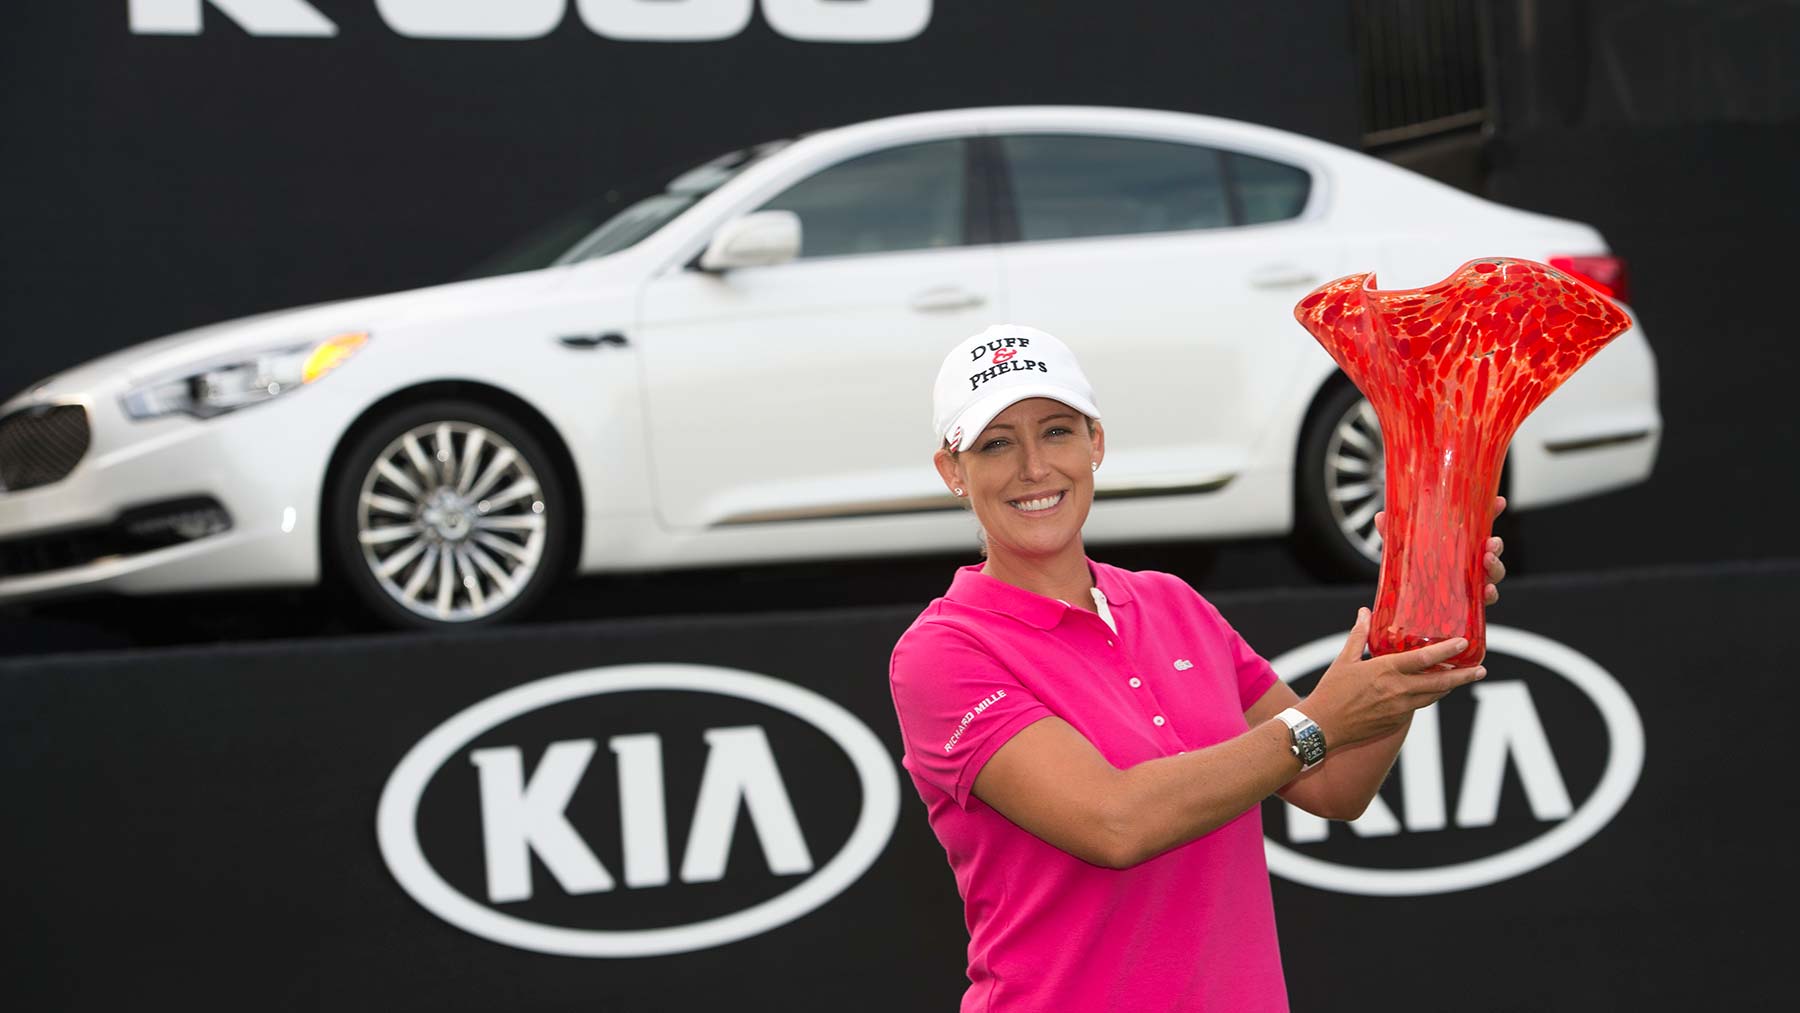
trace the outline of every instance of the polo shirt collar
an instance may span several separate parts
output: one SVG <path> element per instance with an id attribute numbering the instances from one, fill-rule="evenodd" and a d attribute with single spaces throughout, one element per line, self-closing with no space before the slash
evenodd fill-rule
<path id="1" fill-rule="evenodd" d="M 1074 608 L 1057 599 L 1046 597 L 1023 589 L 981 572 L 983 563 L 958 568 L 946 597 L 961 604 L 1014 617 L 1036 628 L 1047 630 L 1055 628 L 1067 612 Z M 1109 605 L 1127 604 L 1133 599 L 1122 570 L 1088 559 L 1089 570 Z"/>

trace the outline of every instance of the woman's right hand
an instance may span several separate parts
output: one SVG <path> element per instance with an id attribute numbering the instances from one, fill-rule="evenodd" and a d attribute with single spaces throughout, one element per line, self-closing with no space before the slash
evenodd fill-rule
<path id="1" fill-rule="evenodd" d="M 1385 735 L 1404 726 L 1414 711 L 1434 703 L 1454 689 L 1485 677 L 1485 667 L 1449 668 L 1446 662 L 1468 647 L 1465 639 L 1455 638 L 1410 651 L 1363 659 L 1372 615 L 1363 607 L 1344 647 L 1299 708 L 1320 727 L 1328 747 L 1334 749 Z"/>

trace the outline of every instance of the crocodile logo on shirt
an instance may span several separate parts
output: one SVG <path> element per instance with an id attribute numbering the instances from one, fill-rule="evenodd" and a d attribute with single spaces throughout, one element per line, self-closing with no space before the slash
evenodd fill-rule
<path id="1" fill-rule="evenodd" d="M 1193 667 L 1193 663 L 1189 659 L 1182 658 L 1176 659 L 1172 662 L 1174 669 L 1180 671 L 1185 671 Z"/>

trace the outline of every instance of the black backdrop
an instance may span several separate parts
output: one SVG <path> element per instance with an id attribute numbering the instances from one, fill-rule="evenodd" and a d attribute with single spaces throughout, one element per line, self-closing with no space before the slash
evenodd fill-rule
<path id="1" fill-rule="evenodd" d="M 1489 185 L 1496 200 L 1592 222 L 1626 261 L 1632 276 L 1632 301 L 1659 362 L 1659 401 L 1666 430 L 1649 482 L 1614 493 L 1518 515 L 1516 545 L 1521 572 L 1582 571 L 1649 560 L 1675 562 L 1800 556 L 1800 527 L 1792 522 L 1792 505 L 1800 495 L 1800 429 L 1788 390 L 1799 357 L 1784 293 L 1790 288 L 1787 247 L 1800 227 L 1800 203 L 1788 198 L 1793 165 L 1800 164 L 1800 124 L 1749 122 L 1636 126 L 1540 127 L 1496 143 Z"/>
<path id="2" fill-rule="evenodd" d="M 459 637 L 397 636 L 0 661 L 0 791 L 10 814 L 0 845 L 8 917 L 0 928 L 10 1009 L 106 1010 L 143 1005 L 207 1009 L 353 1009 L 914 1010 L 955 1008 L 966 938 L 952 879 L 911 783 L 901 774 L 899 825 L 877 861 L 844 892 L 796 920 L 748 939 L 691 953 L 626 960 L 549 956 L 479 939 L 428 913 L 397 886 L 376 847 L 376 803 L 389 774 L 419 739 L 460 710 L 519 683 L 592 666 L 674 661 L 752 670 L 806 687 L 853 711 L 897 762 L 900 745 L 884 676 L 888 651 L 914 610 L 883 608 L 731 618 L 639 620 L 488 631 Z M 1643 767 L 1620 810 L 1565 856 L 1502 881 L 1446 893 L 1381 898 L 1274 880 L 1277 918 L 1292 1002 L 1297 1010 L 1726 1009 L 1785 995 L 1783 905 L 1793 889 L 1779 827 L 1790 748 L 1781 722 L 1795 703 L 1789 647 L 1776 632 L 1791 613 L 1800 566 L 1790 562 L 1512 580 L 1490 620 L 1567 644 L 1612 674 L 1642 720 Z M 1563 823 L 1534 817 L 1513 764 L 1498 797 L 1497 822 L 1358 841 L 1336 824 L 1327 842 L 1294 847 L 1325 861 L 1431 867 L 1497 853 Z M 1618 744 L 1581 696 L 1516 656 L 1490 650 L 1488 687 L 1526 683 L 1573 805 L 1583 807 Z M 672 785 L 695 777 L 676 760 L 690 724 L 745 721 L 745 710 L 682 716 L 651 699 L 607 699 L 507 731 L 531 770 L 548 740 L 661 731 Z M 1219 608 L 1267 656 L 1343 632 L 1361 596 L 1342 590 L 1220 595 Z M 765 723 L 798 812 L 822 864 L 854 799 L 822 753 L 771 720 Z M 432 822 L 430 787 L 418 822 L 427 857 L 478 899 L 480 876 L 452 871 L 481 845 L 472 823 Z M 624 892 L 564 898 L 540 866 L 525 917 L 567 918 L 584 903 L 623 925 L 678 909 L 632 909 Z M 693 904 L 746 903 L 767 895 L 759 854 L 741 829 L 726 878 L 712 887 L 672 885 L 661 891 L 725 890 Z M 1440 704 L 1451 813 L 1462 795 L 1457 707 L 1472 707 L 1465 693 Z M 568 811 L 611 870 L 619 870 L 604 797 Z M 471 788 L 474 741 L 453 753 L 437 777 Z M 691 796 L 669 792 L 674 855 Z M 1403 777 L 1383 788 L 1394 812 L 1403 812 Z M 1270 803 L 1264 829 L 1281 841 L 1282 819 Z"/>

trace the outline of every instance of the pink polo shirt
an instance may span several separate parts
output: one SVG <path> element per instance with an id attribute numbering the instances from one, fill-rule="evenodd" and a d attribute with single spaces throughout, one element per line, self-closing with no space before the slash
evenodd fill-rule
<path id="1" fill-rule="evenodd" d="M 1118 768 L 1219 743 L 1247 730 L 1244 714 L 1278 678 L 1202 596 L 1172 574 L 1128 571 L 1089 561 L 1117 632 L 1097 614 L 1017 588 L 969 566 L 959 569 L 947 594 L 929 605 L 898 642 L 891 660 L 891 686 L 905 744 L 904 759 L 959 885 L 970 939 L 964 1012 L 1214 1011 L 1246 1012 L 1287 1009 L 1258 806 L 1202 838 L 1125 871 L 1094 867 L 1019 828 L 970 793 L 983 764 L 1018 731 L 1051 714 L 1066 720 Z"/>

